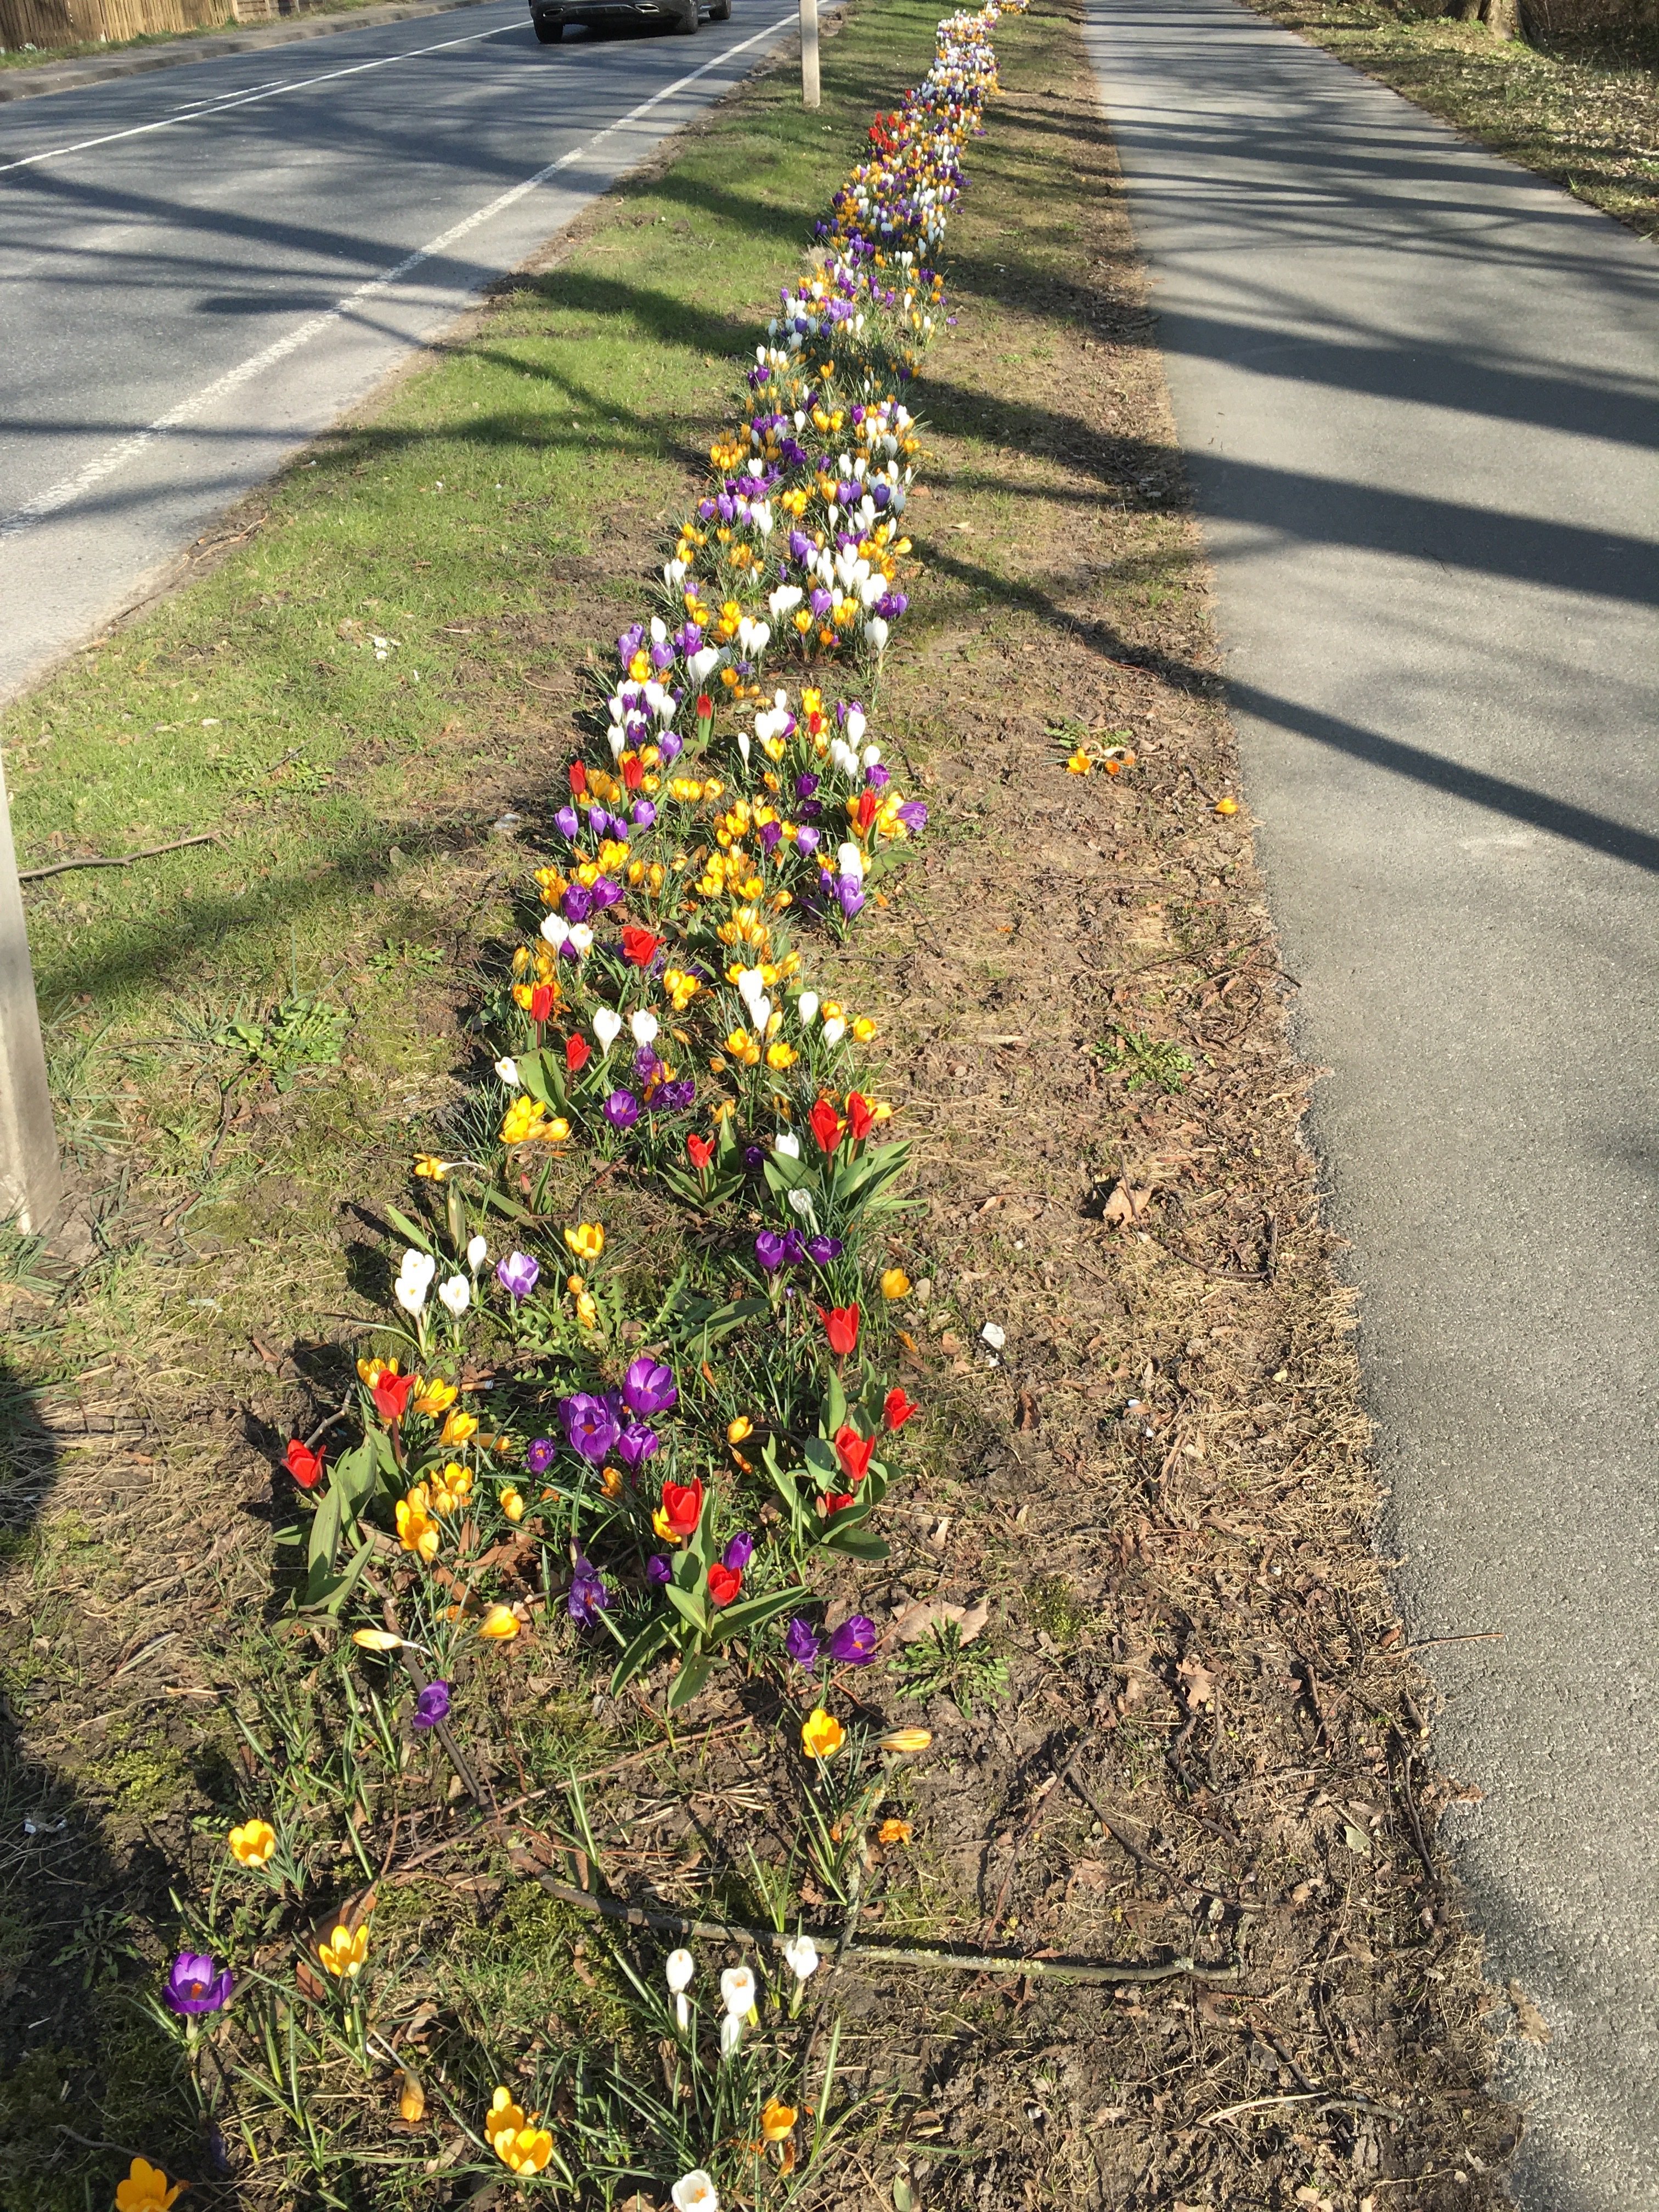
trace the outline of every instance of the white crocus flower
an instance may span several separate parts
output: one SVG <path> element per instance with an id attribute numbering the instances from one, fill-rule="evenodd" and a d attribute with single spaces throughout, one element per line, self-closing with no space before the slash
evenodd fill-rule
<path id="1" fill-rule="evenodd" d="M 626 737 L 624 729 L 621 725 L 613 723 L 608 732 L 609 744 L 614 758 L 618 760 L 626 745 Z"/>
<path id="2" fill-rule="evenodd" d="M 817 1016 L 820 1001 L 817 994 L 810 990 L 800 993 L 796 1004 L 797 1016 L 803 1028 L 810 1027 Z"/>
<path id="3" fill-rule="evenodd" d="M 666 625 L 661 617 L 653 617 L 650 624 L 650 634 L 653 642 L 659 644 L 666 641 L 667 634 Z"/>
<path id="4" fill-rule="evenodd" d="M 842 844 L 837 851 L 837 865 L 842 876 L 850 877 L 856 882 L 862 884 L 864 873 L 864 859 L 860 846 L 849 841 Z"/>
<path id="5" fill-rule="evenodd" d="M 814 1940 L 803 1933 L 783 1946 L 782 1956 L 799 1981 L 803 1983 L 817 1970 L 819 1964 L 819 1956 Z"/>
<path id="6" fill-rule="evenodd" d="M 469 1241 L 466 1249 L 466 1258 L 469 1267 L 475 1274 L 483 1265 L 488 1255 L 488 1244 L 486 1237 L 482 1235 L 476 1235 Z"/>
<path id="7" fill-rule="evenodd" d="M 695 1960 L 692 1954 L 682 1947 L 671 1953 L 665 1963 L 665 1976 L 669 1988 L 675 1999 L 677 2024 L 682 2033 L 688 2031 L 690 2024 L 689 2004 L 684 1993 L 695 1976 Z"/>
<path id="8" fill-rule="evenodd" d="M 519 1073 L 516 1061 L 511 1055 L 498 1060 L 495 1064 L 495 1072 L 504 1085 L 516 1091 L 519 1087 Z"/>
<path id="9" fill-rule="evenodd" d="M 720 1977 L 720 1988 L 722 2001 L 727 2013 L 739 2018 L 746 2017 L 755 2011 L 757 1992 L 756 1978 L 752 1969 L 744 1965 L 723 1971 Z"/>
<path id="10" fill-rule="evenodd" d="M 599 1044 L 602 1059 L 608 1055 L 623 1028 L 622 1017 L 611 1008 L 601 1006 L 593 1012 L 592 1026 Z"/>
<path id="11" fill-rule="evenodd" d="M 680 2178 L 673 2186 L 671 2194 L 676 2212 L 720 2212 L 720 2201 L 712 2177 L 704 2169 L 694 2169 Z"/>
<path id="12" fill-rule="evenodd" d="M 562 915 L 554 911 L 545 915 L 540 926 L 540 933 L 545 941 L 556 950 L 562 948 L 570 934 L 569 926 Z"/>
<path id="13" fill-rule="evenodd" d="M 750 738 L 748 733 L 740 732 L 738 737 L 738 745 L 744 767 L 748 767 L 750 757 Z"/>
<path id="14" fill-rule="evenodd" d="M 848 713 L 845 726 L 846 738 L 850 746 L 856 748 L 861 742 L 866 726 L 866 719 L 862 710 L 854 706 Z"/>
<path id="15" fill-rule="evenodd" d="M 865 768 L 869 769 L 879 764 L 882 758 L 880 748 L 873 744 L 864 748 L 860 758 Z"/>
<path id="16" fill-rule="evenodd" d="M 680 560 L 672 560 L 665 564 L 663 572 L 665 582 L 672 592 L 678 592 L 682 588 L 687 571 L 687 565 Z"/>
<path id="17" fill-rule="evenodd" d="M 398 1304 L 411 1316 L 418 1316 L 422 1310 L 435 1273 L 435 1261 L 429 1255 L 411 1248 L 404 1252 L 393 1293 Z"/>
<path id="18" fill-rule="evenodd" d="M 457 1273 L 447 1279 L 439 1288 L 438 1296 L 440 1300 L 452 1316 L 458 1320 L 471 1303 L 471 1286 L 467 1276 Z"/>
<path id="19" fill-rule="evenodd" d="M 595 939 L 592 929 L 585 923 L 569 927 L 567 941 L 579 958 L 584 958 L 592 951 Z"/>
<path id="20" fill-rule="evenodd" d="M 800 1146 L 799 1139 L 787 1132 L 778 1135 L 775 1140 L 774 1150 L 777 1155 L 798 1161 L 800 1155 Z"/>
<path id="21" fill-rule="evenodd" d="M 740 970 L 737 979 L 737 988 L 744 1004 L 751 1012 L 765 991 L 765 979 L 762 968 L 757 967 Z"/>
<path id="22" fill-rule="evenodd" d="M 642 1009 L 635 1012 L 630 1018 L 629 1027 L 636 1043 L 641 1047 L 649 1047 L 658 1036 L 659 1025 L 657 1018 L 647 1010 Z"/>
<path id="23" fill-rule="evenodd" d="M 883 653 L 889 635 L 889 626 L 886 621 L 878 616 L 872 615 L 866 620 L 864 626 L 865 636 L 878 654 Z"/>
<path id="24" fill-rule="evenodd" d="M 846 1032 L 847 1024 L 843 1018 L 835 1017 L 825 1020 L 822 1026 L 821 1036 L 825 1044 L 832 1048 L 837 1046 L 842 1039 Z"/>
<path id="25" fill-rule="evenodd" d="M 813 1212 L 813 1201 L 811 1193 L 804 1188 L 795 1188 L 788 1192 L 788 1203 L 796 1212 L 803 1216 L 811 1216 Z"/>
<path id="26" fill-rule="evenodd" d="M 690 656 L 687 665 L 688 671 L 693 680 L 700 684 L 709 676 L 719 664 L 721 657 L 719 648 L 706 646 Z"/>
<path id="27" fill-rule="evenodd" d="M 774 1010 L 769 998 L 763 996 L 753 1001 L 751 1010 L 756 1027 L 763 1034 L 767 1031 Z"/>

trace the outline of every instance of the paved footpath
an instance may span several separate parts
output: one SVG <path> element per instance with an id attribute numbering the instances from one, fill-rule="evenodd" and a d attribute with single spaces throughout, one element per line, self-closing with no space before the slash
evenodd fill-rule
<path id="1" fill-rule="evenodd" d="M 1310 1060 L 1334 1071 L 1316 1089 L 1312 1132 L 1363 1299 L 1362 1357 L 1392 1506 L 1384 1536 L 1414 1638 L 1502 1631 L 1502 1640 L 1441 1644 L 1425 1655 L 1445 1695 L 1437 1756 L 1486 1794 L 1448 1826 L 1499 1984 L 1517 1978 L 1553 2027 L 1547 2050 L 1510 2041 L 1502 2078 L 1531 2112 L 1518 2195 L 1529 2212 L 1646 2212 L 1659 2205 L 1659 252 L 1560 191 L 1474 148 L 1390 92 L 1226 0 L 1092 0 L 1091 52 L 1123 162 L 1211 559 L 1250 803 Z"/>
<path id="2" fill-rule="evenodd" d="M 151 586 L 205 526 L 458 316 L 490 280 L 523 263 L 614 179 L 749 72 L 795 21 L 794 0 L 738 0 L 732 19 L 689 36 L 582 35 L 544 50 L 535 42 L 524 0 L 488 0 L 456 13 L 350 29 L 310 46 L 235 54 L 30 100 L 0 109 L 0 701 Z"/>

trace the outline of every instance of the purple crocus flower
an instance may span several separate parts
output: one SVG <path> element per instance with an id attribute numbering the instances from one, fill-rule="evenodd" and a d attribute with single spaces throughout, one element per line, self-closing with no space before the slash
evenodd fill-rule
<path id="1" fill-rule="evenodd" d="M 165 2002 L 174 2013 L 189 2017 L 217 2012 L 224 2007 L 232 1994 L 233 1980 L 229 1969 L 216 1970 L 215 1960 L 209 1955 L 181 1952 L 173 1963 L 164 1987 Z"/>
<path id="2" fill-rule="evenodd" d="M 696 1092 L 695 1079 L 688 1076 L 677 1079 L 661 1086 L 658 1093 L 656 1104 L 665 1112 L 676 1113 L 688 1111 L 695 1104 Z"/>
<path id="3" fill-rule="evenodd" d="M 819 779 L 816 775 L 805 771 L 795 779 L 795 793 L 798 799 L 804 799 L 811 798 L 819 787 Z"/>
<path id="4" fill-rule="evenodd" d="M 835 879 L 834 890 L 844 915 L 848 920 L 858 915 L 866 901 L 866 896 L 860 880 L 850 875 L 842 875 Z"/>
<path id="5" fill-rule="evenodd" d="M 676 656 L 673 644 L 667 640 L 653 645 L 650 656 L 653 670 L 659 673 L 672 665 Z"/>
<path id="6" fill-rule="evenodd" d="M 759 832 L 759 840 L 764 850 L 770 854 L 781 840 L 782 833 L 781 825 L 775 821 L 763 825 Z"/>
<path id="7" fill-rule="evenodd" d="M 526 1466 L 530 1472 L 538 1475 L 544 1474 L 552 1464 L 556 1454 L 556 1446 L 550 1439 L 538 1437 L 529 1445 L 526 1454 Z"/>
<path id="8" fill-rule="evenodd" d="M 641 1464 L 659 1449 L 659 1440 L 655 1432 L 647 1425 L 631 1421 L 620 1427 L 614 1446 L 615 1454 L 631 1473 L 636 1473 Z"/>
<path id="9" fill-rule="evenodd" d="M 554 817 L 555 825 L 567 840 L 574 841 L 578 835 L 579 819 L 574 805 L 567 805 L 557 811 Z"/>
<path id="10" fill-rule="evenodd" d="M 662 1073 L 664 1063 L 649 1046 L 641 1046 L 635 1052 L 633 1063 L 635 1074 L 647 1087 Z"/>
<path id="11" fill-rule="evenodd" d="M 598 877 L 589 891 L 594 912 L 603 912 L 623 899 L 624 893 L 621 886 L 607 877 Z M 624 826 L 612 823 L 613 828 Z"/>
<path id="12" fill-rule="evenodd" d="M 516 1250 L 497 1263 L 495 1271 L 498 1282 L 516 1304 L 533 1291 L 539 1277 L 539 1264 L 534 1257 Z"/>
<path id="13" fill-rule="evenodd" d="M 821 1234 L 808 1239 L 805 1247 L 806 1255 L 819 1267 L 826 1267 L 841 1255 L 844 1249 L 842 1240 L 828 1235 Z"/>
<path id="14" fill-rule="evenodd" d="M 869 787 L 878 790 L 885 787 L 890 780 L 889 770 L 882 763 L 874 763 L 866 769 L 865 780 Z"/>
<path id="15" fill-rule="evenodd" d="M 747 1568 L 754 1554 L 755 1546 L 753 1536 L 746 1531 L 737 1534 L 728 1543 L 722 1554 L 723 1564 L 729 1571 L 740 1573 Z"/>
<path id="16" fill-rule="evenodd" d="M 633 1359 L 623 1379 L 623 1395 L 631 1412 L 642 1418 L 668 1411 L 678 1403 L 678 1389 L 672 1368 L 645 1353 Z"/>
<path id="17" fill-rule="evenodd" d="M 588 1393 L 576 1393 L 561 1401 L 558 1411 L 570 1448 L 592 1465 L 600 1465 L 617 1444 L 620 1427 L 610 1406 L 602 1399 Z"/>
<path id="18" fill-rule="evenodd" d="M 451 1688 L 447 1680 L 432 1680 L 419 1692 L 410 1717 L 411 1726 L 417 1730 L 428 1730 L 448 1717 L 451 1708 Z"/>
<path id="19" fill-rule="evenodd" d="M 830 611 L 832 601 L 830 593 L 821 586 L 815 587 L 810 595 L 808 604 L 811 613 L 820 619 Z"/>
<path id="20" fill-rule="evenodd" d="M 625 668 L 644 641 L 645 633 L 643 625 L 636 623 L 618 636 L 617 642 L 619 663 Z"/>
<path id="21" fill-rule="evenodd" d="M 613 1128 L 622 1132 L 629 1129 L 638 1121 L 640 1110 L 639 1100 L 627 1089 L 617 1089 L 611 1093 L 604 1102 L 603 1113 Z"/>
<path id="22" fill-rule="evenodd" d="M 572 1620 L 580 1626 L 591 1626 L 599 1613 L 607 1609 L 611 1601 L 604 1580 L 585 1555 L 578 1554 L 568 1600 L 568 1611 Z"/>
<path id="23" fill-rule="evenodd" d="M 792 1661 L 799 1667 L 809 1671 L 817 1667 L 820 1654 L 819 1638 L 812 1624 L 803 1617 L 795 1617 L 791 1620 L 784 1638 L 786 1651 Z"/>
<path id="24" fill-rule="evenodd" d="M 809 855 L 816 850 L 820 840 L 820 833 L 816 828 L 802 825 L 797 829 L 796 843 L 799 851 Z"/>
<path id="25" fill-rule="evenodd" d="M 762 1231 L 756 1235 L 755 1246 L 757 1257 L 764 1270 L 775 1273 L 787 1264 L 787 1256 L 786 1238 L 781 1233 L 772 1231 Z"/>
<path id="26" fill-rule="evenodd" d="M 635 802 L 631 811 L 633 822 L 635 827 L 642 830 L 653 827 L 656 820 L 656 811 L 653 803 L 645 798 Z"/>
<path id="27" fill-rule="evenodd" d="M 668 1559 L 662 1555 L 654 1555 L 647 1560 L 646 1571 L 648 1580 L 658 1586 L 665 1586 L 672 1580 L 672 1567 Z"/>
<path id="28" fill-rule="evenodd" d="M 587 887 L 577 883 L 568 886 L 561 902 L 561 911 L 565 920 L 573 925 L 586 921 L 593 910 L 594 903 L 593 894 Z"/>
<path id="29" fill-rule="evenodd" d="M 799 1231 L 792 1229 L 784 1231 L 785 1262 L 791 1266 L 800 1266 L 806 1257 L 805 1246 Z"/>
<path id="30" fill-rule="evenodd" d="M 913 800 L 900 805 L 896 811 L 896 818 L 903 823 L 912 834 L 918 834 L 926 825 L 928 810 L 925 803 Z"/>
<path id="31" fill-rule="evenodd" d="M 864 1666 L 874 1659 L 878 1634 L 875 1624 L 867 1617 L 854 1613 L 831 1633 L 829 1648 L 832 1660 L 838 1665 Z"/>

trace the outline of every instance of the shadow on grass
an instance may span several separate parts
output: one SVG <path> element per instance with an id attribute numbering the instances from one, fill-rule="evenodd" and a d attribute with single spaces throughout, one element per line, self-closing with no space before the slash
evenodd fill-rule
<path id="1" fill-rule="evenodd" d="M 34 1633 L 43 1619 L 12 1614 L 6 1696 L 0 1703 L 0 2191 L 9 2212 L 70 2212 L 107 2203 L 134 2155 L 143 2155 L 201 2186 L 201 2201 L 213 2202 L 212 2177 L 223 2165 L 213 2142 L 204 2139 L 172 2045 L 139 2009 L 169 1917 L 169 1867 L 149 1836 L 117 1864 L 97 1814 L 69 1779 L 34 1755 L 26 1741 L 29 1715 L 52 1696 L 50 1638 Z M 60 1474 L 60 1447 L 35 1391 L 0 1357 L 0 1557 L 12 1566 L 13 1605 L 27 1570 L 27 1557 Z"/>

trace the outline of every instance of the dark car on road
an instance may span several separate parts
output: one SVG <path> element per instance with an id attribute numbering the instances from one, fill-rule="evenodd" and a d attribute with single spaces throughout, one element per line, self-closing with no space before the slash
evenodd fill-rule
<path id="1" fill-rule="evenodd" d="M 699 0 L 530 0 L 531 16 L 537 39 L 543 43 L 557 43 L 568 24 L 580 24 L 594 28 L 615 25 L 666 25 L 684 34 L 695 33 L 700 24 Z M 732 0 L 712 0 L 708 10 L 712 21 L 725 21 L 732 15 Z"/>

